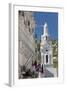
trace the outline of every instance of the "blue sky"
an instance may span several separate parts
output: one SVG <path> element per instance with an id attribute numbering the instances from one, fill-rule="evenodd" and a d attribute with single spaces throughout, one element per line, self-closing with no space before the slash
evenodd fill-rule
<path id="1" fill-rule="evenodd" d="M 35 21 L 37 25 L 35 29 L 35 34 L 37 34 L 37 38 L 40 39 L 40 38 L 43 33 L 43 27 L 39 25 L 44 25 L 46 21 L 48 25 L 48 29 L 50 36 L 50 38 L 54 39 L 58 39 L 58 13 L 46 12 L 34 12 L 34 15 Z"/>

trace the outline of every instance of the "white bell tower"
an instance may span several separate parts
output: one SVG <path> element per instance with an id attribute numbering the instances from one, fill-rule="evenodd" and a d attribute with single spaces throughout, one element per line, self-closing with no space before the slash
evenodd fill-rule
<path id="1" fill-rule="evenodd" d="M 51 42 L 48 30 L 48 26 L 46 22 L 43 27 L 43 31 L 44 31 L 43 35 L 41 35 L 41 42 L 40 47 L 41 57 L 41 61 L 42 71 L 44 75 L 44 77 L 56 77 L 57 75 L 56 68 L 53 67 L 53 54 L 52 50 L 53 52 L 52 47 L 52 40 Z"/>
<path id="2" fill-rule="evenodd" d="M 49 36 L 48 27 L 47 23 L 45 23 L 43 29 L 44 32 L 42 36 L 41 37 L 41 47 L 40 45 L 41 53 L 41 65 L 43 65 L 43 67 L 47 66 L 51 66 L 53 64 L 52 55 L 52 46 Z"/>

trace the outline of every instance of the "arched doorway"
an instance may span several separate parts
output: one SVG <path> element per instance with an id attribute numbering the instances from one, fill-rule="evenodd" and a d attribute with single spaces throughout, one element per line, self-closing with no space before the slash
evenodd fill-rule
<path id="1" fill-rule="evenodd" d="M 46 63 L 48 63 L 48 55 L 46 55 Z"/>

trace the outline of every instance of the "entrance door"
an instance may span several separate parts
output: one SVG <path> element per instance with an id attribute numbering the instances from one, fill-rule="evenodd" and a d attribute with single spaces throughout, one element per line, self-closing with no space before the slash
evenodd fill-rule
<path id="1" fill-rule="evenodd" d="M 48 63 L 48 55 L 46 55 L 46 63 Z"/>

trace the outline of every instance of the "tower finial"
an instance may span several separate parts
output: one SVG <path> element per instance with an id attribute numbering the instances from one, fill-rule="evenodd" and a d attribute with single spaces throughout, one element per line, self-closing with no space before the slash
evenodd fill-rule
<path id="1" fill-rule="evenodd" d="M 44 35 L 47 36 L 48 36 L 48 27 L 47 22 L 45 22 L 44 27 Z"/>

